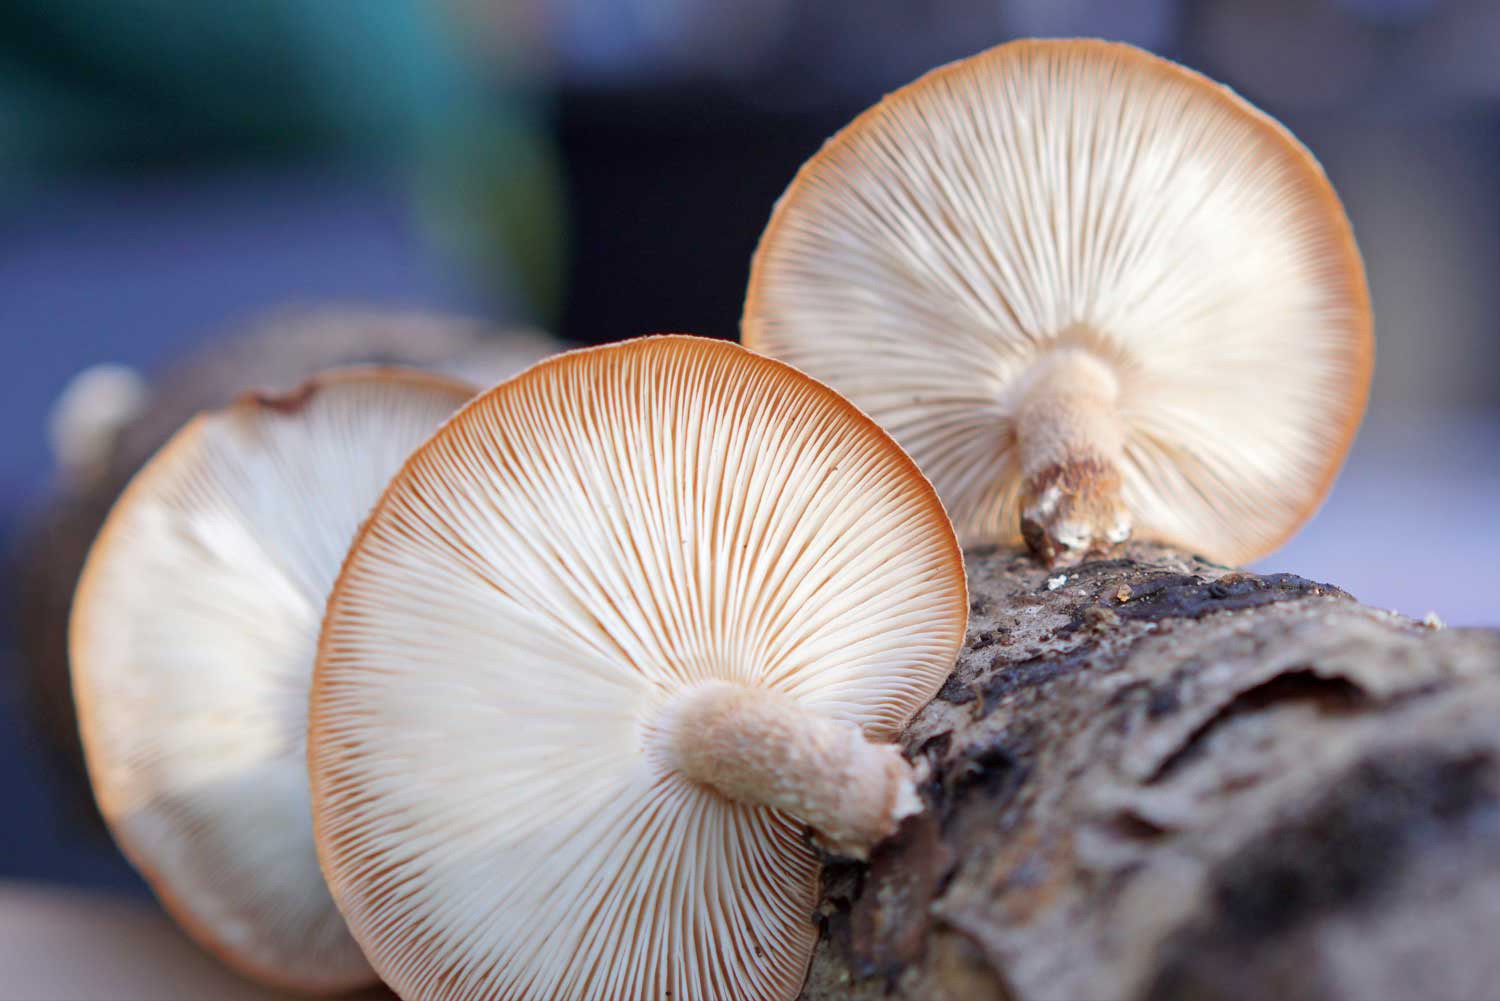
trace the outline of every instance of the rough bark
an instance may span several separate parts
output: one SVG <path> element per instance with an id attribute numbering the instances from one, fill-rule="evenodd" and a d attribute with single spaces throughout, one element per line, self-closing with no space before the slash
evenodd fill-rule
<path id="1" fill-rule="evenodd" d="M 930 770 L 923 792 L 928 807 L 865 865 L 831 862 L 824 872 L 823 933 L 805 990 L 806 999 L 1339 999 L 1500 998 L 1500 632 L 1441 628 L 1361 605 L 1338 589 L 1292 576 L 1242 574 L 1159 548 L 1135 545 L 1124 557 L 1051 574 L 1023 555 L 993 551 L 969 553 L 972 606 L 968 640 L 954 675 L 903 737 L 908 756 Z"/>

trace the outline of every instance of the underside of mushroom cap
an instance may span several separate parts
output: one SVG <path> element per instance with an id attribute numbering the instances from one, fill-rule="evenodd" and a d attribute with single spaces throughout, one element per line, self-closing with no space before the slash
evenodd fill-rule
<path id="1" fill-rule="evenodd" d="M 962 638 L 968 605 L 958 544 L 932 488 L 889 437 L 842 398 L 788 366 L 722 342 L 668 335 L 560 355 L 479 397 L 411 458 L 362 531 L 328 605 L 314 685 L 309 750 L 318 850 L 335 897 L 380 975 L 405 998 L 794 998 L 812 950 L 819 859 L 798 823 L 775 810 L 734 802 L 673 768 L 673 714 L 707 684 L 761 690 L 876 739 L 890 739 L 946 678 Z"/>
<path id="2" fill-rule="evenodd" d="M 320 873 L 313 844 L 305 752 L 307 696 L 324 602 L 358 526 L 406 455 L 473 394 L 472 388 L 445 378 L 397 369 L 351 369 L 321 375 L 286 396 L 254 394 L 192 420 L 144 467 L 118 501 L 90 554 L 74 601 L 70 641 L 74 691 L 90 778 L 100 809 L 120 845 L 179 923 L 201 944 L 256 980 L 301 991 L 340 991 L 373 981 L 374 975 L 333 905 Z"/>
<path id="3" fill-rule="evenodd" d="M 1325 497 L 1363 414 L 1373 360 L 1370 310 L 1363 269 L 1347 218 L 1317 162 L 1285 129 L 1228 90 L 1191 71 L 1129 46 L 1086 39 L 1013 42 L 934 71 L 865 112 L 806 163 L 777 206 L 754 259 L 742 327 L 746 345 L 788 361 L 844 393 L 891 432 L 933 481 L 965 543 L 1019 541 L 1027 508 L 1037 510 L 1049 475 L 1080 507 L 1098 543 L 1129 529 L 1234 563 L 1275 549 Z M 1028 379 L 1060 354 L 1077 354 L 1110 374 L 1108 399 L 1062 400 L 1066 439 L 1030 449 L 1022 430 L 1028 423 Z M 1117 495 L 1090 506 L 1087 479 L 1101 468 Z M 1070 455 L 1100 438 L 1104 454 Z"/>

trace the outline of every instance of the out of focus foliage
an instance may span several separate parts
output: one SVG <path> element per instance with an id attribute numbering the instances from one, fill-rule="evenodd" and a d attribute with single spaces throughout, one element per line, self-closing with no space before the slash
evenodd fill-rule
<path id="1" fill-rule="evenodd" d="M 493 49 L 480 59 L 464 45 L 461 27 L 440 5 L 408 0 L 9 0 L 0 7 L 0 208 L 22 204 L 36 189 L 97 174 L 180 168 L 231 168 L 314 160 L 357 170 L 394 170 L 409 186 L 422 228 L 475 277 L 516 274 L 519 297 L 542 316 L 556 309 L 562 252 L 561 197 L 539 98 L 496 64 Z"/>

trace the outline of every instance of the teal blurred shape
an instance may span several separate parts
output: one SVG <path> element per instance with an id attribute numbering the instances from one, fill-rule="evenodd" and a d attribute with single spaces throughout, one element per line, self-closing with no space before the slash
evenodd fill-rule
<path id="1" fill-rule="evenodd" d="M 0 6 L 0 211 L 42 186 L 55 186 L 81 176 L 169 168 L 241 168 L 271 162 L 336 160 L 401 171 L 414 185 L 414 208 L 437 247 L 481 283 L 511 284 L 543 318 L 556 306 L 562 249 L 562 200 L 540 92 L 479 62 L 463 45 L 463 30 L 439 4 L 409 0 L 8 0 Z M 489 83 L 504 75 L 506 87 Z"/>

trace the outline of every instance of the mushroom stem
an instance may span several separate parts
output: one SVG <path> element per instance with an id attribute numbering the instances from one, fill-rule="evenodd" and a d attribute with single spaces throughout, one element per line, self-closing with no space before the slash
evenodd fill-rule
<path id="1" fill-rule="evenodd" d="M 912 769 L 896 746 L 870 743 L 854 723 L 829 719 L 802 706 L 791 697 L 775 691 L 715 681 L 700 684 L 681 697 L 673 708 L 667 742 L 669 761 L 684 776 L 738 802 L 764 806 L 786 812 L 809 825 L 832 853 L 864 859 L 872 848 L 894 832 L 900 820 L 921 810 Z"/>
<path id="2" fill-rule="evenodd" d="M 1013 422 L 1023 477 L 1021 487 L 1021 531 L 1031 549 L 1050 565 L 1074 562 L 1092 553 L 1106 552 L 1129 538 L 1132 526 L 1129 512 L 1122 501 L 1120 468 L 1123 451 L 1123 437 L 1118 406 L 1120 391 L 1119 379 L 1109 364 L 1086 350 L 1069 347 L 1050 352 L 1035 365 L 1022 386 Z"/>

